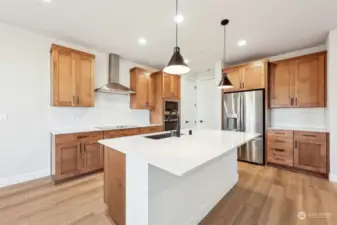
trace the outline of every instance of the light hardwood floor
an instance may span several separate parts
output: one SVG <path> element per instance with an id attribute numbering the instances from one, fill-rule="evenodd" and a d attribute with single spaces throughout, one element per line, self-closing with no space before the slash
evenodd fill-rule
<path id="1" fill-rule="evenodd" d="M 199 225 L 330 225 L 337 225 L 337 185 L 322 179 L 268 167 L 257 166 L 243 163 L 239 163 L 239 169 L 240 181 L 219 203 Z M 0 190 L 0 225 L 111 225 L 105 214 L 106 207 L 103 202 L 103 174 L 97 174 L 55 186 L 49 179 L 42 179 L 1 189 Z M 309 218 L 300 221 L 297 217 L 299 211 L 307 212 Z"/>

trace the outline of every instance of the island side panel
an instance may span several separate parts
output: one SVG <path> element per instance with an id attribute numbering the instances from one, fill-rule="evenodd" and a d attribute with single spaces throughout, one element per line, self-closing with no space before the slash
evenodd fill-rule
<path id="1" fill-rule="evenodd" d="M 149 221 L 148 225 L 156 225 L 160 224 L 167 225 L 178 225 L 176 224 L 193 225 L 198 224 L 211 210 L 228 192 L 238 181 L 237 152 L 236 148 L 223 155 L 197 168 L 183 176 L 179 177 L 152 166 L 149 167 Z"/>
<path id="2" fill-rule="evenodd" d="M 149 225 L 148 222 L 148 173 L 149 167 L 148 163 L 144 161 L 139 157 L 132 154 L 128 154 L 126 158 L 126 219 L 126 225 Z"/>
<path id="3" fill-rule="evenodd" d="M 117 225 L 126 225 L 126 187 L 126 159 L 125 154 L 107 147 L 105 147 L 104 151 L 104 199 L 108 209 L 107 210 L 108 215 L 113 222 Z"/>

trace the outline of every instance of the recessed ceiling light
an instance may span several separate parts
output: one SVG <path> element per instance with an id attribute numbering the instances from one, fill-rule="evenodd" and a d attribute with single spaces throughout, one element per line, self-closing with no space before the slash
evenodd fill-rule
<path id="1" fill-rule="evenodd" d="M 138 42 L 140 43 L 138 44 L 145 45 L 147 44 L 147 40 L 144 38 L 140 38 Z"/>
<path id="2" fill-rule="evenodd" d="M 183 22 L 184 18 L 183 15 L 179 14 L 178 14 L 174 17 L 174 21 L 177 23 L 179 23 Z"/>
<path id="3" fill-rule="evenodd" d="M 246 45 L 247 45 L 247 41 L 245 40 L 240 40 L 239 42 L 238 40 L 238 44 L 237 42 L 238 46 L 242 47 Z"/>
<path id="4" fill-rule="evenodd" d="M 53 0 L 42 0 L 45 2 L 51 2 Z"/>

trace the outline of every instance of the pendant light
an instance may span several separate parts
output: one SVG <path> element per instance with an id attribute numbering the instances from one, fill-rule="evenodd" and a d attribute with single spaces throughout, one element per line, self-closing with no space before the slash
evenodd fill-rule
<path id="1" fill-rule="evenodd" d="M 185 62 L 180 52 L 180 48 L 178 46 L 178 23 L 176 20 L 176 47 L 174 48 L 174 52 L 169 62 L 163 71 L 166 73 L 170 74 L 174 74 L 179 75 L 187 73 L 191 70 Z M 178 16 L 178 0 L 176 0 L 176 16 Z"/>
<path id="2" fill-rule="evenodd" d="M 228 78 L 227 74 L 222 69 L 222 78 L 218 86 L 218 88 L 225 89 L 229 88 L 233 88 L 233 86 L 231 82 Z M 222 19 L 221 25 L 225 26 L 224 27 L 224 52 L 223 59 L 224 69 L 226 65 L 226 26 L 228 25 L 229 21 L 228 19 L 224 19 L 223 21 Z"/>

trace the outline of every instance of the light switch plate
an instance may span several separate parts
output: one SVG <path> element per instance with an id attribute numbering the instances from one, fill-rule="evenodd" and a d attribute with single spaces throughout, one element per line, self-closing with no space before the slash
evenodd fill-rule
<path id="1" fill-rule="evenodd" d="M 0 114 L 0 121 L 6 121 L 8 118 L 7 114 Z"/>

